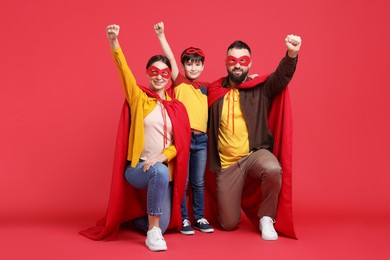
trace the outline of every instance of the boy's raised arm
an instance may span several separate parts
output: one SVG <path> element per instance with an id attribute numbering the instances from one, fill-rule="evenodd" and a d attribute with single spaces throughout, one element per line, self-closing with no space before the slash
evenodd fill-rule
<path id="1" fill-rule="evenodd" d="M 177 64 L 173 53 L 171 49 L 165 36 L 164 29 L 164 22 L 160 22 L 154 25 L 154 29 L 159 40 L 163 51 L 165 56 L 169 59 L 170 62 L 172 67 L 171 74 L 172 81 L 175 81 L 178 76 L 179 72 L 179 69 Z"/>

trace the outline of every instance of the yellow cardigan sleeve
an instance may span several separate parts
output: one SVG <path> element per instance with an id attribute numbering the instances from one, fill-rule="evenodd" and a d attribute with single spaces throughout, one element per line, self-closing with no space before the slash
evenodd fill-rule
<path id="1" fill-rule="evenodd" d="M 117 66 L 121 81 L 125 91 L 125 96 L 131 107 L 133 100 L 140 94 L 144 92 L 137 86 L 136 80 L 128 65 L 125 57 L 121 48 L 122 47 L 118 47 L 118 49 L 112 51 L 113 56 L 115 60 Z"/>
<path id="2" fill-rule="evenodd" d="M 118 49 L 112 51 L 112 54 L 116 63 L 122 84 L 123 85 L 126 99 L 130 106 L 130 113 L 132 118 L 132 122 L 129 131 L 128 149 L 127 156 L 127 160 L 131 162 L 133 168 L 139 161 L 144 145 L 144 137 L 143 118 L 144 114 L 142 106 L 143 100 L 145 100 L 146 96 L 142 90 L 137 86 L 136 80 L 128 65 L 127 64 L 126 59 L 120 46 Z"/>
<path id="3" fill-rule="evenodd" d="M 164 149 L 162 153 L 167 157 L 167 162 L 171 161 L 176 155 L 177 154 L 176 147 L 174 145 L 170 145 L 170 146 Z"/>

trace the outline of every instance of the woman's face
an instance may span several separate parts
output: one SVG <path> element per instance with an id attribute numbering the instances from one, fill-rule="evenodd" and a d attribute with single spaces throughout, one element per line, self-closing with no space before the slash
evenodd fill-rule
<path id="1" fill-rule="evenodd" d="M 160 91 L 164 90 L 171 76 L 171 71 L 165 63 L 161 61 L 157 61 L 153 63 L 150 66 L 147 71 L 147 76 L 149 80 L 150 84 L 149 85 L 150 89 L 156 92 L 160 92 Z"/>

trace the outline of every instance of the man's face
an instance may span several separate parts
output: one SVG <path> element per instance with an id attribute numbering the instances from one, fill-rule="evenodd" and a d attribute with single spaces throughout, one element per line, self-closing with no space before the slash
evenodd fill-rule
<path id="1" fill-rule="evenodd" d="M 251 57 L 249 51 L 246 49 L 238 49 L 234 48 L 229 50 L 228 50 L 226 62 L 226 66 L 230 81 L 231 81 L 236 84 L 239 84 L 245 81 L 246 78 L 250 68 L 252 64 L 250 57 Z"/>

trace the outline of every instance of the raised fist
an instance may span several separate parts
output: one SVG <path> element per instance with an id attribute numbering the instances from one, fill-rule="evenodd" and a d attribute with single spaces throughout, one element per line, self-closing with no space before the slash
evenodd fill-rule
<path id="1" fill-rule="evenodd" d="M 106 32 L 108 39 L 112 41 L 112 40 L 116 40 L 118 37 L 120 29 L 120 26 L 116 24 L 111 24 L 113 25 L 108 25 L 106 29 Z"/>
<path id="2" fill-rule="evenodd" d="M 164 23 L 162 22 L 160 22 L 154 25 L 154 29 L 157 35 L 163 34 L 164 32 Z"/>
<path id="3" fill-rule="evenodd" d="M 298 52 L 301 46 L 301 44 L 302 40 L 301 40 L 300 36 L 295 35 L 291 34 L 286 36 L 285 41 L 286 46 L 289 51 Z"/>

